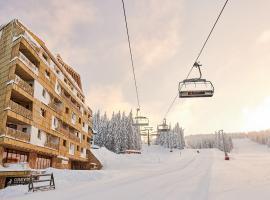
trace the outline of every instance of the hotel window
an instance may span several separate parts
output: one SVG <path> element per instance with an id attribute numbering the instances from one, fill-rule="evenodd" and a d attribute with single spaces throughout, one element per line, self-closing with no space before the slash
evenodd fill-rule
<path id="1" fill-rule="evenodd" d="M 46 110 L 42 108 L 40 108 L 40 112 L 41 116 L 45 118 L 46 116 Z"/>
<path id="2" fill-rule="evenodd" d="M 63 146 L 65 146 L 66 148 L 67 144 L 66 145 L 67 141 L 65 140 L 63 140 Z"/>
<path id="3" fill-rule="evenodd" d="M 42 53 L 42 56 L 47 63 L 49 64 L 49 60 L 48 56 L 44 53 Z"/>
<path id="4" fill-rule="evenodd" d="M 25 126 L 23 129 L 22 127 L 22 132 L 26 133 L 27 132 L 27 128 Z"/>
<path id="5" fill-rule="evenodd" d="M 28 162 L 28 153 L 26 152 L 18 151 L 16 150 L 6 149 L 3 154 L 3 163 L 11 163 L 24 162 Z"/>
<path id="6" fill-rule="evenodd" d="M 37 134 L 38 139 L 41 139 L 41 132 L 42 131 L 38 130 L 38 136 Z"/>
<path id="7" fill-rule="evenodd" d="M 77 145 L 77 151 L 79 151 L 80 147 L 79 149 L 79 145 Z"/>
<path id="8" fill-rule="evenodd" d="M 45 99 L 46 97 L 46 90 L 44 88 L 42 91 L 42 95 Z"/>
<path id="9" fill-rule="evenodd" d="M 53 122 L 54 126 L 57 127 L 58 123 L 57 119 L 54 117 Z"/>
<path id="10" fill-rule="evenodd" d="M 67 106 L 65 109 L 65 113 L 68 114 L 69 112 L 69 108 Z"/>
<path id="11" fill-rule="evenodd" d="M 85 140 L 85 135 L 83 135 L 83 140 Z"/>
<path id="12" fill-rule="evenodd" d="M 79 118 L 79 124 L 81 124 L 81 118 Z"/>
<path id="13" fill-rule="evenodd" d="M 45 77 L 49 79 L 50 79 L 50 72 L 47 70 L 45 70 Z"/>
<path id="14" fill-rule="evenodd" d="M 36 165 L 35 168 L 38 169 L 43 169 L 51 167 L 51 158 L 46 156 L 41 155 L 37 155 L 36 161 Z"/>

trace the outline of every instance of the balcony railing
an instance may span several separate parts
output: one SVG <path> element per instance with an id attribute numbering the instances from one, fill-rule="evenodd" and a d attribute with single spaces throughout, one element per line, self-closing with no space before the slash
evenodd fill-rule
<path id="1" fill-rule="evenodd" d="M 6 133 L 7 135 L 17 139 L 22 140 L 28 142 L 30 142 L 30 134 L 28 133 L 23 132 L 18 130 L 7 127 L 6 128 Z"/>
<path id="2" fill-rule="evenodd" d="M 14 80 L 15 83 L 29 94 L 32 96 L 33 96 L 34 92 L 33 86 L 32 88 L 27 82 L 26 82 L 18 76 L 16 74 Z"/>
<path id="3" fill-rule="evenodd" d="M 32 45 L 33 48 L 37 50 L 41 47 L 40 46 L 36 40 L 26 31 L 25 32 L 17 36 L 15 36 L 13 37 L 13 41 L 17 40 L 18 38 L 23 37 L 28 41 L 30 45 Z"/>
<path id="4" fill-rule="evenodd" d="M 59 143 L 55 143 L 51 141 L 46 141 L 44 146 L 54 149 L 58 150 L 59 148 Z"/>
<path id="5" fill-rule="evenodd" d="M 37 76 L 39 71 L 38 68 L 36 67 L 37 66 L 33 64 L 23 53 L 19 52 L 19 59 L 30 69 L 31 69 Z"/>
<path id="6" fill-rule="evenodd" d="M 75 135 L 71 133 L 69 133 L 69 139 L 73 140 L 79 143 L 80 143 L 80 138 L 79 138 Z"/>
<path id="7" fill-rule="evenodd" d="M 60 124 L 59 126 L 56 130 L 60 132 L 65 134 L 68 138 L 77 142 L 80 142 L 80 138 L 79 138 L 68 130 L 68 129 L 63 128 Z"/>
<path id="8" fill-rule="evenodd" d="M 8 104 L 8 108 L 14 112 L 20 115 L 24 116 L 24 117 L 29 119 L 32 120 L 32 112 L 24 107 L 18 104 L 11 100 L 10 100 Z"/>
<path id="9" fill-rule="evenodd" d="M 49 108 L 50 107 L 54 110 L 59 113 L 59 114 L 63 112 L 63 107 L 56 104 L 52 102 L 49 104 Z"/>

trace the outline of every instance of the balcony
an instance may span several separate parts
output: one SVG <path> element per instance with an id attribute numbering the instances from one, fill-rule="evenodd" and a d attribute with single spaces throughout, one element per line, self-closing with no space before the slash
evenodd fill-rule
<path id="1" fill-rule="evenodd" d="M 65 127 L 61 124 L 59 124 L 58 128 L 56 129 L 59 133 L 60 132 L 64 134 L 70 139 L 79 143 L 80 143 L 80 138 L 78 137 L 73 133 L 72 133 L 68 127 L 69 126 L 65 126 Z"/>
<path id="2" fill-rule="evenodd" d="M 30 134 L 25 132 L 20 131 L 12 128 L 6 127 L 6 135 L 7 135 L 14 138 L 28 142 L 30 142 Z"/>
<path id="3" fill-rule="evenodd" d="M 39 71 L 37 66 L 30 61 L 22 52 L 19 52 L 19 54 L 18 58 L 31 70 L 37 75 L 38 75 Z"/>
<path id="4" fill-rule="evenodd" d="M 13 37 L 13 41 L 16 41 L 17 39 L 22 37 L 25 38 L 28 43 L 36 50 L 38 50 L 40 47 L 39 43 L 26 31 L 21 34 L 17 36 L 15 36 Z"/>
<path id="5" fill-rule="evenodd" d="M 46 147 L 58 150 L 59 148 L 59 144 L 55 144 L 51 142 L 46 141 L 45 145 L 43 146 L 47 146 Z"/>
<path id="6" fill-rule="evenodd" d="M 60 102 L 55 102 L 55 100 L 53 100 L 49 103 L 49 107 L 50 107 L 55 111 L 60 114 L 64 111 L 63 110 L 62 102 L 58 101 Z"/>
<path id="7" fill-rule="evenodd" d="M 32 111 L 27 109 L 27 108 L 24 107 L 19 104 L 14 102 L 15 101 L 10 100 L 7 106 L 9 107 L 7 108 L 18 114 L 23 116 L 24 117 L 29 119 L 32 120 Z"/>
<path id="8" fill-rule="evenodd" d="M 69 139 L 70 139 L 79 143 L 80 143 L 80 138 L 79 138 L 75 135 L 71 133 L 69 133 Z"/>
<path id="9" fill-rule="evenodd" d="M 25 91 L 32 96 L 33 96 L 34 92 L 33 86 L 32 88 L 27 82 L 22 79 L 17 75 L 15 75 L 14 82 L 16 84 Z"/>

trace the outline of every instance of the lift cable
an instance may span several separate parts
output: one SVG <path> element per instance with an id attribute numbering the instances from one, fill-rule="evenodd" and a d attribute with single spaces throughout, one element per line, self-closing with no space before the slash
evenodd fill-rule
<path id="1" fill-rule="evenodd" d="M 187 80 L 188 78 L 189 77 L 191 73 L 195 63 L 197 63 L 203 51 L 204 50 L 207 43 L 210 38 L 210 36 L 211 36 L 214 29 L 215 29 L 216 25 L 220 18 L 229 0 L 226 0 L 226 1 L 223 6 L 214 24 L 211 29 L 211 30 L 206 39 L 196 58 L 194 63 L 189 72 L 186 78 Z M 174 96 L 173 100 L 169 106 L 164 116 L 164 118 L 165 120 L 168 114 L 172 108 L 174 104 L 178 97 L 178 92 L 175 97 Z"/>
<path id="2" fill-rule="evenodd" d="M 134 64 L 132 50 L 131 45 L 129 32 L 127 20 L 125 7 L 124 0 L 122 0 L 123 13 L 124 15 L 126 31 L 127 37 L 129 48 L 130 57 L 131 61 L 131 64 L 133 76 L 135 88 L 137 101 L 137 111 L 140 110 L 140 104 L 138 91 L 138 87 L 136 79 L 135 69 Z"/>

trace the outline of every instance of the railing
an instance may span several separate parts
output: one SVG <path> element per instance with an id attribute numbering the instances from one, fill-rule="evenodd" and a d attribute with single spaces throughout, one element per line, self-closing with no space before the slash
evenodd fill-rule
<path id="1" fill-rule="evenodd" d="M 19 57 L 26 66 L 30 69 L 31 69 L 37 76 L 39 71 L 38 68 L 36 67 L 37 66 L 33 64 L 23 53 L 19 52 Z"/>
<path id="2" fill-rule="evenodd" d="M 55 104 L 55 103 L 51 102 L 49 105 L 49 107 L 50 107 L 56 111 L 56 112 L 61 113 L 63 112 L 63 107 Z"/>
<path id="3" fill-rule="evenodd" d="M 80 143 L 80 138 L 79 138 L 75 135 L 71 133 L 69 133 L 69 139 L 73 140 L 79 143 Z"/>
<path id="4" fill-rule="evenodd" d="M 46 141 L 44 146 L 54 149 L 58 150 L 59 148 L 59 143 L 57 143 L 57 144 L 51 141 Z"/>
<path id="5" fill-rule="evenodd" d="M 14 112 L 20 115 L 24 116 L 24 117 L 29 119 L 32 120 L 32 112 L 24 107 L 18 104 L 11 100 L 10 100 L 8 104 L 8 107 Z"/>
<path id="6" fill-rule="evenodd" d="M 12 137 L 18 139 L 28 142 L 30 142 L 30 134 L 28 133 L 23 132 L 18 130 L 7 127 L 6 128 L 6 133 L 7 135 Z"/>
<path id="7" fill-rule="evenodd" d="M 68 130 L 68 129 L 63 128 L 60 124 L 59 126 L 56 130 L 60 132 L 65 134 L 68 138 L 77 142 L 80 142 L 80 138 L 79 138 Z"/>
<path id="8" fill-rule="evenodd" d="M 15 83 L 29 94 L 33 96 L 34 92 L 33 86 L 32 88 L 27 82 L 26 82 L 17 75 L 15 75 L 14 81 Z"/>
<path id="9" fill-rule="evenodd" d="M 38 49 L 40 48 L 40 46 L 38 42 L 26 31 L 25 32 L 17 36 L 15 36 L 13 37 L 13 41 L 14 41 L 21 37 L 24 37 L 30 44 L 31 46 L 32 44 L 33 48 Z"/>

